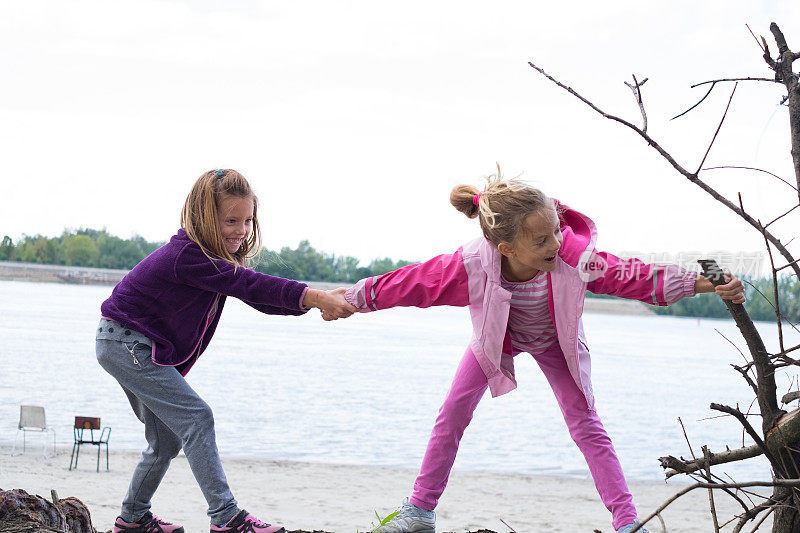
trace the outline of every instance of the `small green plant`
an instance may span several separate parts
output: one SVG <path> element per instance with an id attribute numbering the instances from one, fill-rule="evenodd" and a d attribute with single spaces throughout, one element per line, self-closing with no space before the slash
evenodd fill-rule
<path id="1" fill-rule="evenodd" d="M 399 514 L 399 510 L 393 512 L 382 519 L 375 509 L 374 512 L 378 522 L 377 525 L 372 521 L 370 525 L 371 529 L 367 532 L 363 533 L 374 533 L 376 529 L 382 526 L 387 524 L 392 519 Z M 356 533 L 362 533 L 358 529 Z"/>

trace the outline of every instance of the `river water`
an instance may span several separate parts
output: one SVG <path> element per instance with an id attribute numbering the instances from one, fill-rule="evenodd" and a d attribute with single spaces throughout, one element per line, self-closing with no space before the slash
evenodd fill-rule
<path id="1" fill-rule="evenodd" d="M 234 299 L 229 299 L 213 342 L 189 374 L 188 381 L 214 409 L 219 447 L 223 455 L 345 464 L 419 467 L 434 418 L 471 333 L 468 312 L 463 308 L 397 309 L 326 323 L 314 311 L 303 317 L 265 316 Z M 722 335 L 744 349 L 744 343 L 731 320 L 599 314 L 586 312 L 583 318 L 591 352 L 597 406 L 629 478 L 652 479 L 663 477 L 656 458 L 665 454 L 691 456 L 677 419 L 681 416 L 695 453 L 706 443 L 713 452 L 743 445 L 742 428 L 737 422 L 707 408 L 712 401 L 749 409 L 754 394 L 730 364 L 741 364 L 744 358 Z M 73 416 L 98 416 L 113 429 L 110 448 L 136 450 L 144 448 L 143 427 L 134 416 L 119 385 L 95 362 L 94 339 L 100 304 L 110 294 L 111 287 L 27 282 L 0 281 L 0 447 L 13 444 L 21 404 L 43 405 L 60 446 L 71 446 Z M 522 354 L 515 359 L 519 389 L 496 399 L 486 394 L 464 436 L 455 468 L 585 477 L 589 475 L 582 457 L 571 441 L 549 387 L 531 357 Z M 738 479 L 770 479 L 766 461 L 758 460 L 715 468 Z M 777 347 L 777 329 L 774 324 L 758 323 L 769 350 Z M 779 394 L 799 385 L 789 370 L 778 372 Z M 800 343 L 800 334 L 785 331 L 787 345 Z M 759 428 L 761 419 L 753 415 L 752 424 Z"/>

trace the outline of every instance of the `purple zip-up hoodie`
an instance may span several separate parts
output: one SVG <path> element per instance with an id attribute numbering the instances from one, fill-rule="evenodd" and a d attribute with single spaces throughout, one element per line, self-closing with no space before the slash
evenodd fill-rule
<path id="1" fill-rule="evenodd" d="M 302 300 L 308 287 L 304 283 L 259 273 L 244 267 L 236 267 L 220 259 L 210 260 L 182 228 L 164 245 L 137 264 L 114 288 L 111 295 L 101 306 L 102 317 L 116 321 L 143 334 L 153 341 L 152 358 L 154 363 L 164 366 L 175 366 L 184 376 L 211 341 L 227 296 L 236 297 L 257 310 L 267 314 L 288 315 L 302 315 L 307 311 L 302 306 Z"/>

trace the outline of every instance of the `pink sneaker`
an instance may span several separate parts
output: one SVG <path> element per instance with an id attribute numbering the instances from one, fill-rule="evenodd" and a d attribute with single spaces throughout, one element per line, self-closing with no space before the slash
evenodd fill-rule
<path id="1" fill-rule="evenodd" d="M 128 522 L 118 516 L 113 527 L 113 533 L 184 533 L 184 527 L 166 522 L 160 519 L 149 511 L 136 523 Z"/>
<path id="2" fill-rule="evenodd" d="M 286 533 L 285 529 L 280 526 L 274 526 L 261 521 L 249 514 L 244 510 L 242 510 L 224 526 L 216 526 L 212 524 L 210 528 L 211 533 L 218 532 L 241 533 Z"/>

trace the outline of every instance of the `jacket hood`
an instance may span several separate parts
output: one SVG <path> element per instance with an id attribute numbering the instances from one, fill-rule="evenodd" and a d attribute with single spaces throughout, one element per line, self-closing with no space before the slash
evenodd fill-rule
<path id="1" fill-rule="evenodd" d="M 561 224 L 563 241 L 558 254 L 565 263 L 574 268 L 578 267 L 579 262 L 591 255 L 595 247 L 597 236 L 597 231 L 594 222 L 587 216 L 553 199 Z"/>

